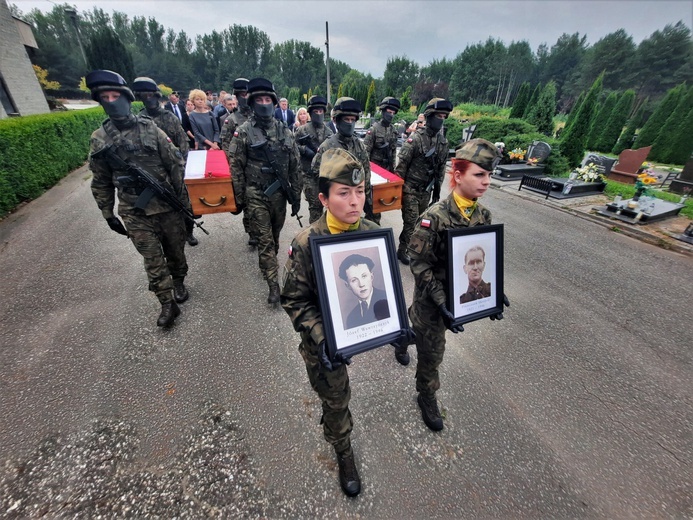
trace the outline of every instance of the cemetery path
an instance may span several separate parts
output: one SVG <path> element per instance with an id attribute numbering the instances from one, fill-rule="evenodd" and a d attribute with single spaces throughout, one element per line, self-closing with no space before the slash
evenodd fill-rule
<path id="1" fill-rule="evenodd" d="M 190 297 L 176 326 L 166 332 L 153 326 L 159 309 L 147 286 L 139 256 L 124 238 L 109 231 L 90 198 L 88 173 L 81 168 L 37 200 L 0 222 L 1 327 L 0 374 L 0 516 L 7 518 L 121 516 L 319 518 L 680 518 L 693 516 L 691 422 L 692 258 L 645 244 L 556 209 L 493 189 L 483 199 L 505 229 L 505 291 L 512 302 L 503 322 L 477 321 L 448 339 L 439 398 L 445 414 L 445 430 L 435 435 L 422 424 L 414 396 L 415 351 L 407 368 L 396 364 L 389 346 L 356 356 L 350 369 L 355 448 L 364 490 L 355 500 L 344 497 L 338 486 L 334 458 L 319 428 L 320 406 L 309 386 L 297 347 L 299 341 L 282 309 L 268 309 L 255 253 L 246 249 L 240 218 L 217 214 L 203 219 L 212 234 L 188 250 Z M 400 234 L 400 212 L 387 212 L 381 224 Z M 291 218 L 282 235 L 281 256 L 299 227 Z M 405 295 L 411 301 L 414 281 L 408 269 L 401 268 Z"/>

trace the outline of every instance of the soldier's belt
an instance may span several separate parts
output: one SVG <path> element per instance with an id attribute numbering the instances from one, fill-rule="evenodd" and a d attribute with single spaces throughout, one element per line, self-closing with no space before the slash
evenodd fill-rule
<path id="1" fill-rule="evenodd" d="M 410 182 L 406 182 L 405 180 L 405 185 L 409 188 L 414 191 L 422 192 L 426 191 L 426 188 L 428 183 L 426 182 L 425 182 L 421 184 L 417 184 Z"/>

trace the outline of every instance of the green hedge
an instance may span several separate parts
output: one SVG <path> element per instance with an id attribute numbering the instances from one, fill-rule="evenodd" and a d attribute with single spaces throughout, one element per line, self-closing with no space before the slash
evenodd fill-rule
<path id="1" fill-rule="evenodd" d="M 88 155 L 90 135 L 106 118 L 101 106 L 77 111 L 60 112 L 0 120 L 0 216 L 4 216 L 21 202 L 35 198 L 54 185 L 71 171 L 85 163 Z"/>

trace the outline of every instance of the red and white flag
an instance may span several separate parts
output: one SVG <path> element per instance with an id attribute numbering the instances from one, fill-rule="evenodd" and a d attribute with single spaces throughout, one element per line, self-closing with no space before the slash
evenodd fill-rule
<path id="1" fill-rule="evenodd" d="M 186 179 L 198 179 L 210 177 L 230 177 L 230 168 L 224 150 L 193 150 L 188 153 L 185 176 Z"/>

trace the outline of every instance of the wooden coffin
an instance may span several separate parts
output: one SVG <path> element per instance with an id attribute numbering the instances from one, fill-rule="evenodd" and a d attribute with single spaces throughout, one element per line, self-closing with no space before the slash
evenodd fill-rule
<path id="1" fill-rule="evenodd" d="M 370 163 L 371 171 L 371 183 L 373 191 L 373 207 L 374 213 L 380 213 L 386 211 L 402 209 L 402 188 L 404 180 L 372 162 Z"/>
<path id="2" fill-rule="evenodd" d="M 189 151 L 186 167 L 185 181 L 192 205 L 192 210 L 195 215 L 201 215 L 226 212 L 236 212 L 236 207 L 229 165 L 225 153 L 221 150 L 198 151 Z"/>

